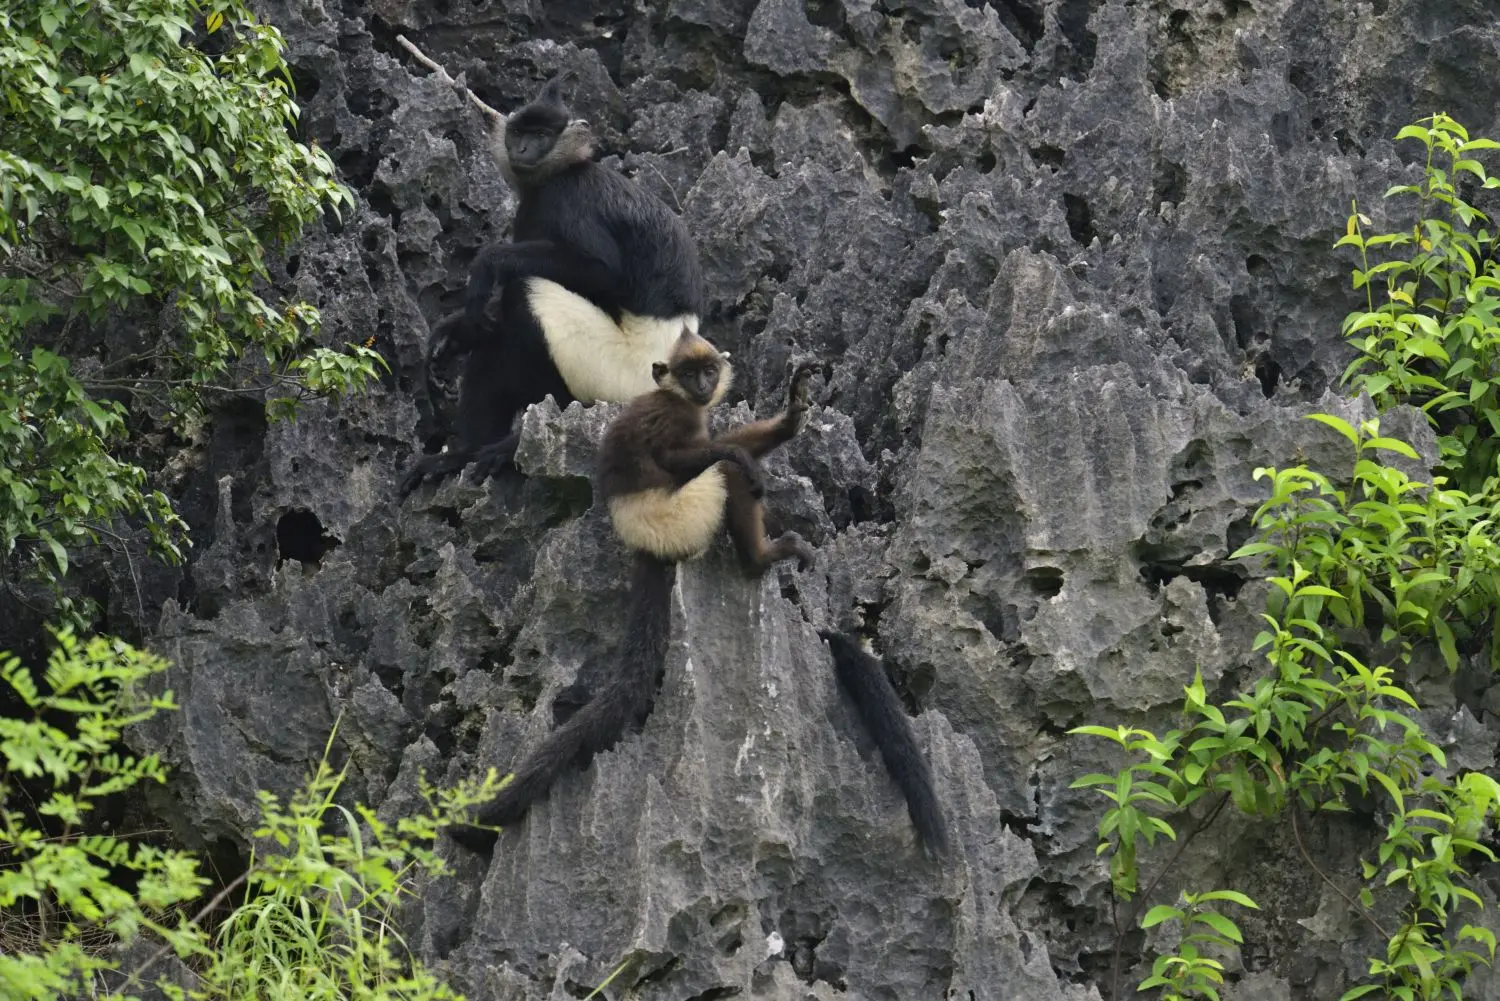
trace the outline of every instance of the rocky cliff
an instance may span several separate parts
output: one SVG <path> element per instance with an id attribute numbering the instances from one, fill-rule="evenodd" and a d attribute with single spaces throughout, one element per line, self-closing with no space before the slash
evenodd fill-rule
<path id="1" fill-rule="evenodd" d="M 289 789 L 317 757 L 337 717 L 356 795 L 393 813 L 411 804 L 420 770 L 439 782 L 512 761 L 550 726 L 557 691 L 611 670 L 628 564 L 591 499 L 591 456 L 609 409 L 532 410 L 516 478 L 446 484 L 395 504 L 398 473 L 438 429 L 421 391 L 419 364 L 429 327 L 454 302 L 477 246 L 504 235 L 515 202 L 480 149 L 480 121 L 394 43 L 402 32 L 506 111 L 559 68 L 578 72 L 574 97 L 619 167 L 678 207 L 703 254 L 712 301 L 704 332 L 737 357 L 740 418 L 779 406 L 791 354 L 823 356 L 809 431 L 771 461 L 770 506 L 818 547 L 818 566 L 745 582 L 724 550 L 681 570 L 662 697 L 644 730 L 563 783 L 485 859 L 457 852 L 458 877 L 426 887 L 408 919 L 413 942 L 473 998 L 522 1001 L 581 996 L 627 956 L 637 997 L 695 1001 L 731 997 L 1054 1001 L 1109 996 L 1115 934 L 1105 870 L 1094 854 L 1097 801 L 1067 784 L 1112 759 L 1063 732 L 1083 722 L 1170 721 L 1195 667 L 1230 690 L 1259 668 L 1250 648 L 1263 589 L 1226 556 L 1246 537 L 1261 464 L 1347 464 L 1341 440 L 1299 417 L 1313 408 L 1360 414 L 1337 390 L 1350 261 L 1330 251 L 1353 199 L 1377 215 L 1380 193 L 1412 169 L 1390 139 L 1403 124 L 1444 109 L 1480 134 L 1500 134 L 1491 82 L 1500 78 L 1500 22 L 1482 0 L 427 0 L 269 0 L 262 7 L 289 39 L 307 134 L 331 152 L 361 202 L 353 216 L 308 237 L 280 266 L 277 283 L 321 307 L 330 341 L 375 339 L 395 373 L 376 394 L 270 426 L 252 409 L 217 412 L 180 491 L 198 533 L 189 579 L 153 627 L 185 709 L 151 731 L 182 776 L 161 807 L 189 837 L 230 852 L 248 834 L 256 788 Z M 1160 887 L 1236 885 L 1260 900 L 1228 998 L 1328 999 L 1361 974 L 1371 942 L 1305 868 L 1286 830 L 1232 823 L 1202 836 Z M 854 619 L 879 640 L 930 756 L 958 849 L 948 869 L 922 860 L 901 801 L 840 695 L 816 629 Z M 1437 675 L 1422 691 L 1429 726 L 1472 766 L 1492 763 L 1495 740 Z M 1356 821 L 1310 832 L 1311 850 L 1345 867 L 1371 834 Z M 1124 984 L 1138 981 L 1144 941 L 1126 937 Z"/>

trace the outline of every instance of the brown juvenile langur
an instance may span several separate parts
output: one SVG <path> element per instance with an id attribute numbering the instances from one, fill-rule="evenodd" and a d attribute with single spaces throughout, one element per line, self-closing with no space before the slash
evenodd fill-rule
<path id="1" fill-rule="evenodd" d="M 672 563 L 705 553 L 725 519 L 743 569 L 758 577 L 777 561 L 796 557 L 803 568 L 812 563 L 812 551 L 798 534 L 790 531 L 774 540 L 766 539 L 762 500 L 764 485 L 758 459 L 797 434 L 809 409 L 808 386 L 812 366 L 804 364 L 793 371 L 786 410 L 780 415 L 710 438 L 707 411 L 725 395 L 733 378 L 728 359 L 703 338 L 684 328 L 667 362 L 652 366 L 658 390 L 636 398 L 608 428 L 599 453 L 598 484 L 617 534 L 630 549 Z"/>
<path id="2" fill-rule="evenodd" d="M 769 542 L 765 536 L 762 501 L 764 485 L 758 458 L 798 433 L 809 409 L 810 364 L 797 367 L 792 375 L 786 411 L 711 439 L 707 429 L 708 410 L 726 394 L 733 376 L 726 357 L 690 329 L 684 327 L 666 362 L 652 366 L 657 389 L 636 398 L 608 428 L 599 452 L 598 483 L 617 534 L 636 555 L 620 671 L 516 768 L 511 783 L 477 813 L 477 826 L 453 827 L 449 836 L 478 852 L 494 844 L 492 827 L 517 821 L 570 764 L 613 745 L 627 727 L 649 715 L 670 632 L 670 600 L 677 562 L 703 554 L 726 518 L 742 567 L 758 576 L 779 560 L 795 558 L 805 567 L 813 561 L 812 549 L 792 531 Z"/>

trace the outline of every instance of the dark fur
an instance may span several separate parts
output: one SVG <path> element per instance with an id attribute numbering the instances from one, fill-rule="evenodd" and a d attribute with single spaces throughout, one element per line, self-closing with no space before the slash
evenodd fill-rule
<path id="1" fill-rule="evenodd" d="M 935 792 L 930 768 L 918 745 L 909 720 L 881 662 L 862 648 L 857 640 L 840 633 L 824 631 L 819 633 L 830 645 L 837 679 L 851 699 L 864 726 L 874 739 L 889 773 L 905 797 L 910 818 L 927 851 L 936 859 L 950 854 L 950 843 L 943 814 Z"/>
<path id="2" fill-rule="evenodd" d="M 629 611 L 619 673 L 612 676 L 605 687 L 573 712 L 566 722 L 550 733 L 514 771 L 514 777 L 495 799 L 478 809 L 475 823 L 492 827 L 511 824 L 519 820 L 534 802 L 546 796 L 555 780 L 572 765 L 585 766 L 594 753 L 611 748 L 630 725 L 641 726 L 652 707 L 669 640 L 671 594 L 675 578 L 675 566 L 638 553 L 633 571 Z M 473 851 L 489 851 L 496 839 L 496 831 L 468 825 L 449 828 L 449 837 Z M 564 690 L 577 699 L 576 685 Z"/>
<path id="3" fill-rule="evenodd" d="M 600 495 L 605 501 L 654 488 L 676 489 L 722 461 L 727 488 L 725 521 L 744 570 L 760 577 L 775 562 L 796 557 L 803 568 L 812 563 L 812 551 L 796 532 L 788 532 L 768 543 L 765 532 L 763 503 L 764 480 L 758 459 L 796 435 L 809 407 L 807 391 L 811 365 L 797 366 L 792 375 L 786 411 L 774 418 L 751 423 L 711 439 L 707 426 L 708 409 L 721 393 L 721 382 L 729 377 L 727 364 L 705 339 L 683 336 L 668 363 L 656 365 L 657 391 L 638 397 L 609 426 L 599 449 L 596 479 Z"/>
<path id="4" fill-rule="evenodd" d="M 422 456 L 404 476 L 399 490 L 402 499 L 425 480 L 436 481 L 474 461 L 478 480 L 509 463 L 516 447 L 515 418 L 525 407 L 551 394 L 562 408 L 574 400 L 549 353 L 542 328 L 527 299 L 525 278 L 544 277 L 591 301 L 618 320 L 623 310 L 642 317 L 666 318 L 704 313 L 705 295 L 698 253 L 682 221 L 661 201 L 633 181 L 592 161 L 592 143 L 574 134 L 587 124 L 569 121 L 569 111 L 560 98 L 560 78 L 549 82 L 533 102 L 512 115 L 491 139 L 496 160 L 519 196 L 511 244 L 497 243 L 482 249 L 471 267 L 462 322 L 446 318 L 431 332 L 424 378 L 431 389 L 434 361 L 452 347 L 471 351 L 462 378 L 454 439 L 447 453 Z M 498 322 L 489 319 L 488 306 L 497 287 L 502 291 Z"/>
<path id="5" fill-rule="evenodd" d="M 745 569 L 758 575 L 779 559 L 797 558 L 804 566 L 814 555 L 800 537 L 791 532 L 767 544 L 762 517 L 763 480 L 757 458 L 796 434 L 808 408 L 809 365 L 794 371 L 787 410 L 776 418 L 751 424 L 711 440 L 707 430 L 707 411 L 720 395 L 729 367 L 704 339 L 685 334 L 669 363 L 658 366 L 657 378 L 664 388 L 638 398 L 610 426 L 600 450 L 598 477 L 602 498 L 658 487 L 677 488 L 719 461 L 729 462 L 726 504 L 731 533 Z M 516 822 L 571 764 L 613 744 L 630 724 L 639 725 L 650 712 L 666 653 L 675 565 L 647 552 L 637 552 L 621 670 L 599 694 L 576 708 L 581 692 L 577 685 L 568 687 L 562 711 L 573 713 L 515 771 L 514 778 L 497 799 L 478 810 L 477 823 L 492 827 Z M 488 851 L 496 834 L 482 827 L 462 826 L 449 829 L 453 840 L 476 851 Z"/>

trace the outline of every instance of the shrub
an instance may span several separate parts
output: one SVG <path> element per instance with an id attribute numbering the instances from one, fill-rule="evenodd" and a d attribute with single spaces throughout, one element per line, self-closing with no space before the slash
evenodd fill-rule
<path id="1" fill-rule="evenodd" d="M 102 973 L 118 969 L 116 945 L 144 937 L 161 942 L 159 950 L 122 978 L 131 991 L 150 983 L 161 959 L 174 952 L 190 962 L 197 975 L 193 989 L 158 985 L 178 1001 L 235 1001 L 265 998 L 388 1001 L 437 1001 L 457 996 L 407 953 L 391 919 L 412 879 L 442 875 L 446 865 L 424 845 L 440 826 L 462 820 L 468 807 L 492 797 L 499 786 L 494 773 L 441 793 L 422 785 L 427 809 L 389 824 L 364 807 L 336 804 L 343 776 L 323 760 L 306 785 L 283 806 L 273 794 L 261 793 L 263 823 L 247 872 L 193 915 L 187 910 L 207 885 L 193 856 L 181 851 L 133 843 L 121 834 L 75 836 L 95 802 L 168 775 L 156 755 L 134 758 L 116 751 L 122 729 L 175 706 L 171 693 L 147 696 L 144 683 L 168 667 L 161 659 L 109 638 L 79 639 L 63 628 L 41 679 L 11 657 L 0 655 L 0 676 L 31 718 L 0 718 L 0 840 L 0 913 L 7 939 L 0 951 L 0 995 L 11 1001 L 52 1001 L 64 997 L 117 997 L 103 989 Z M 242 885 L 245 897 L 211 936 L 202 923 L 209 911 Z M 52 837 L 36 826 L 35 817 L 46 818 L 59 829 Z"/>
<path id="2" fill-rule="evenodd" d="M 1372 222 L 1355 208 L 1337 245 L 1356 248 L 1362 265 L 1353 272 L 1353 288 L 1365 290 L 1366 309 L 1350 313 L 1343 323 L 1344 336 L 1360 351 L 1343 376 L 1354 389 L 1368 392 L 1382 411 L 1405 401 L 1421 407 L 1440 430 L 1444 461 L 1459 487 L 1476 492 L 1495 474 L 1500 447 L 1500 250 L 1488 218 L 1462 197 L 1460 186 L 1466 177 L 1483 190 L 1500 187 L 1500 178 L 1491 177 L 1477 156 L 1500 145 L 1490 138 L 1471 139 L 1464 127 L 1445 114 L 1438 114 L 1402 129 L 1396 138 L 1423 142 L 1427 150 L 1423 176 L 1417 183 L 1392 186 L 1385 197 L 1415 200 L 1415 214 L 1408 224 L 1387 232 L 1366 233 Z M 1377 286 L 1385 293 L 1380 302 L 1374 297 Z"/>
<path id="3" fill-rule="evenodd" d="M 166 770 L 154 754 L 138 759 L 117 752 L 123 728 L 174 706 L 170 692 L 153 698 L 142 693 L 145 680 L 166 669 L 166 662 L 114 640 L 95 638 L 83 642 L 66 629 L 59 631 L 43 677 L 38 679 L 14 657 L 0 656 L 0 676 L 31 718 L 0 718 L 0 752 L 6 768 L 0 778 L 0 830 L 5 864 L 0 867 L 0 908 L 9 934 L 22 927 L 33 934 L 20 950 L 10 941 L 0 952 L 0 992 L 8 999 L 39 1001 L 85 994 L 97 973 L 113 965 L 96 948 L 101 941 L 131 940 L 147 929 L 185 950 L 195 944 L 196 932 L 170 921 L 170 910 L 197 897 L 206 883 L 192 858 L 182 852 L 134 844 L 108 834 L 73 837 L 96 800 L 128 790 L 143 781 L 163 782 Z M 60 828 L 58 836 L 47 837 L 23 803 Z M 134 893 L 123 887 L 127 876 L 135 882 Z"/>
<path id="4" fill-rule="evenodd" d="M 1417 219 L 1410 228 L 1371 235 L 1357 205 L 1337 246 L 1353 245 L 1362 257 L 1353 284 L 1366 292 L 1366 308 L 1350 314 L 1342 328 L 1359 352 L 1344 378 L 1383 409 L 1406 401 L 1420 406 L 1441 432 L 1442 458 L 1430 483 L 1414 480 L 1383 457 L 1418 458 L 1409 444 L 1380 434 L 1378 419 L 1354 427 L 1332 414 L 1309 415 L 1341 433 L 1353 447 L 1353 463 L 1340 482 L 1305 466 L 1256 469 L 1271 494 L 1253 515 L 1254 536 L 1232 556 L 1261 563 L 1272 586 L 1254 648 L 1265 652 L 1266 670 L 1245 692 L 1218 704 L 1197 676 L 1186 686 L 1181 725 L 1163 734 L 1132 727 L 1083 726 L 1072 732 L 1115 741 L 1130 759 L 1119 773 L 1082 776 L 1073 786 L 1094 788 L 1109 801 L 1099 826 L 1099 853 L 1109 855 L 1113 895 L 1135 902 L 1126 925 L 1178 921 L 1186 932 L 1177 951 L 1158 956 L 1141 988 L 1162 987 L 1164 998 L 1217 997 L 1224 967 L 1210 952 L 1226 953 L 1241 940 L 1236 925 L 1213 908 L 1214 901 L 1255 906 L 1237 891 L 1182 892 L 1182 906 L 1144 906 L 1179 855 L 1230 806 L 1251 817 L 1284 818 L 1309 872 L 1345 901 L 1386 944 L 1369 962 L 1370 983 L 1353 986 L 1340 1001 L 1378 993 L 1408 1001 L 1462 1000 L 1464 979 L 1475 964 L 1494 962 L 1494 933 L 1467 918 L 1482 902 L 1472 887 L 1474 862 L 1496 860 L 1484 841 L 1500 809 L 1500 783 L 1482 772 L 1452 773 L 1444 754 L 1413 717 L 1418 704 L 1401 679 L 1417 645 L 1432 644 L 1451 670 L 1460 666 L 1460 640 L 1490 638 L 1492 664 L 1500 644 L 1500 548 L 1494 538 L 1500 501 L 1495 462 L 1500 449 L 1499 267 L 1485 217 L 1460 197 L 1460 174 L 1487 188 L 1500 186 L 1473 157 L 1500 144 L 1474 138 L 1448 116 L 1436 115 L 1398 134 L 1425 142 L 1428 154 L 1419 183 L 1395 186 L 1386 194 L 1418 198 Z M 1347 810 L 1355 797 L 1376 803 L 1386 830 L 1359 866 L 1360 889 L 1352 896 L 1316 864 L 1303 839 L 1301 816 Z M 1177 842 L 1173 854 L 1141 891 L 1140 856 L 1162 840 Z M 1364 634 L 1390 651 L 1392 663 L 1368 663 L 1345 645 Z M 1116 939 L 1112 996 L 1119 997 L 1121 939 Z"/>
<path id="5" fill-rule="evenodd" d="M 253 360 L 274 417 L 290 414 L 300 398 L 355 390 L 377 374 L 380 358 L 364 344 L 340 353 L 316 346 L 319 313 L 309 304 L 265 299 L 265 248 L 284 244 L 326 211 L 354 204 L 326 154 L 292 135 L 297 114 L 279 32 L 257 21 L 244 0 L 134 0 L 130 4 L 75 0 L 8 0 L 0 6 L 0 455 L 0 557 L 53 577 L 67 574 L 69 548 L 98 542 L 122 516 L 143 521 L 158 553 L 176 560 L 185 541 L 182 523 L 140 465 L 121 456 L 143 411 L 179 423 L 197 411 L 207 390 L 230 388 L 223 381 Z M 118 325 L 81 375 L 66 351 L 109 314 L 133 311 L 131 323 Z"/>

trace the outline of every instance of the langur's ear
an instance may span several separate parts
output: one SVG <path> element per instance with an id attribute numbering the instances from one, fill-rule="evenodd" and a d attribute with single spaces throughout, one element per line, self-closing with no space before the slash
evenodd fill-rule
<path id="1" fill-rule="evenodd" d="M 560 105 L 564 104 L 562 90 L 565 85 L 576 80 L 576 73 L 570 69 L 566 69 L 551 77 L 539 92 L 537 100 Z"/>

